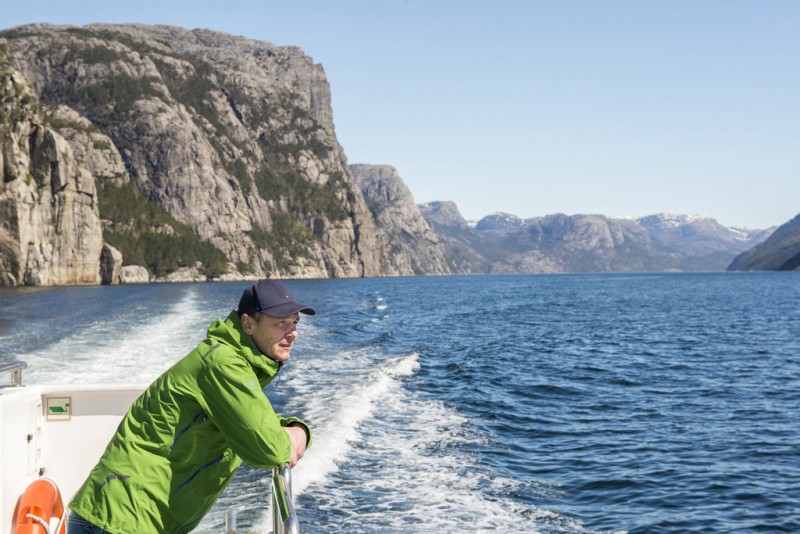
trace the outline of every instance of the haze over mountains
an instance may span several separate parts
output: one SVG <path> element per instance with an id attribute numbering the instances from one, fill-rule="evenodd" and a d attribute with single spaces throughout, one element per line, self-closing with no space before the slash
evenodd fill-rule
<path id="1" fill-rule="evenodd" d="M 87 284 L 161 280 L 237 279 L 268 276 L 313 278 L 465 273 L 497 273 L 724 270 L 738 254 L 765 240 L 772 231 L 727 228 L 704 216 L 656 215 L 634 219 L 555 214 L 529 219 L 495 213 L 470 226 L 453 203 L 439 202 L 418 206 L 395 169 L 388 165 L 350 165 L 334 131 L 330 89 L 323 69 L 295 47 L 282 47 L 216 32 L 159 26 L 98 24 L 79 28 L 33 24 L 0 32 L 0 168 L 0 285 Z M 771 244 L 736 261 L 732 268 L 795 268 L 797 225 L 789 225 L 771 238 Z M 770 259 L 775 251 L 789 256 L 782 261 Z"/>
<path id="2" fill-rule="evenodd" d="M 728 229 L 709 217 L 660 214 L 634 219 L 612 218 L 601 215 L 574 215 L 556 214 L 527 219 L 500 213 L 484 217 L 473 227 L 461 218 L 455 205 L 451 203 L 428 203 L 421 210 L 446 245 L 449 257 L 466 272 L 519 273 L 669 271 L 706 271 L 723 270 L 737 252 L 758 242 L 769 234 L 769 230 Z"/>

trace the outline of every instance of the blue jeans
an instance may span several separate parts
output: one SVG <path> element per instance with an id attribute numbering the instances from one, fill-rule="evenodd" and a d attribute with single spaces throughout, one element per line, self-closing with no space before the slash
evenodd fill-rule
<path id="1" fill-rule="evenodd" d="M 67 528 L 67 534 L 109 534 L 107 531 L 90 523 L 85 519 L 74 512 L 71 512 L 69 516 Z"/>

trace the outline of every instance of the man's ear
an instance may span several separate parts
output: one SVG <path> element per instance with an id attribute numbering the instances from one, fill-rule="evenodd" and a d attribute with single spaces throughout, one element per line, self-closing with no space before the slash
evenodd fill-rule
<path id="1" fill-rule="evenodd" d="M 241 322 L 243 331 L 249 335 L 253 335 L 254 327 L 253 320 L 248 314 L 243 314 L 241 317 Z"/>

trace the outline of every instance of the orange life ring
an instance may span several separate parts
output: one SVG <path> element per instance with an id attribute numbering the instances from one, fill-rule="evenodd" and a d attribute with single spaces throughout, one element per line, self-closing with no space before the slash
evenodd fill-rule
<path id="1" fill-rule="evenodd" d="M 15 527 L 14 534 L 55 534 L 50 531 L 50 518 L 59 518 L 58 534 L 65 534 L 64 508 L 60 492 L 57 486 L 51 479 L 38 479 L 29 485 L 22 496 L 19 503 L 18 512 L 14 520 Z"/>

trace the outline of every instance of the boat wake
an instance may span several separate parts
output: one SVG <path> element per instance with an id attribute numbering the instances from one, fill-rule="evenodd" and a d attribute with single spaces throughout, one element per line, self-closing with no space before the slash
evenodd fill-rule
<path id="1" fill-rule="evenodd" d="M 20 354 L 19 358 L 27 362 L 26 381 L 30 383 L 149 383 L 193 348 L 203 337 L 206 329 L 211 320 L 207 310 L 203 310 L 195 293 L 190 290 L 184 293 L 182 298 L 157 313 L 150 309 L 146 313 L 135 308 L 90 323 L 33 352 Z"/>

